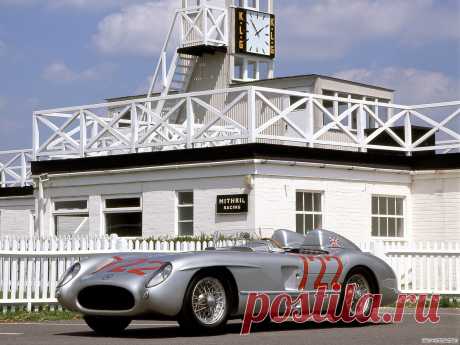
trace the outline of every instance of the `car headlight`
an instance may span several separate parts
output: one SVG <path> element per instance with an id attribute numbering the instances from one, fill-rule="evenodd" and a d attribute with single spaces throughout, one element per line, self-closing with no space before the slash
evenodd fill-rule
<path id="1" fill-rule="evenodd" d="M 76 263 L 70 267 L 64 274 L 60 280 L 57 286 L 57 288 L 59 288 L 65 285 L 71 281 L 73 279 L 74 279 L 79 272 L 81 268 L 81 264 L 80 263 Z"/>
<path id="2" fill-rule="evenodd" d="M 173 266 L 169 263 L 165 265 L 158 271 L 156 273 L 146 285 L 147 288 L 151 288 L 156 286 L 162 283 L 169 277 L 172 272 Z"/>

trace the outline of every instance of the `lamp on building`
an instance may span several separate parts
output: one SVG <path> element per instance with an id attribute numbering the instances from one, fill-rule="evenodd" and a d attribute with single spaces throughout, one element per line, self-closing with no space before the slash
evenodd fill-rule
<path id="1" fill-rule="evenodd" d="M 253 189 L 254 185 L 254 179 L 253 175 L 246 175 L 244 178 L 244 182 L 245 188 L 250 190 Z"/>

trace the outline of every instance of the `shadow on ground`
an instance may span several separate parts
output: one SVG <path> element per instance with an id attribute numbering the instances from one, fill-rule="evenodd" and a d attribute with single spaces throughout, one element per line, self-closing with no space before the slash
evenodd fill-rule
<path id="1" fill-rule="evenodd" d="M 203 334 L 192 333 L 184 331 L 177 326 L 170 326 L 146 328 L 130 328 L 115 338 L 122 339 L 163 339 L 184 338 L 210 336 L 235 335 L 239 335 L 241 330 L 241 323 L 230 323 L 221 332 L 210 334 L 209 333 Z M 319 324 L 311 322 L 303 324 L 289 323 L 279 324 L 267 324 L 253 325 L 251 331 L 252 334 L 263 333 L 278 332 L 323 329 L 346 328 L 376 327 L 385 325 L 387 324 L 354 324 L 336 323 L 338 324 L 324 323 Z M 62 336 L 95 338 L 100 337 L 93 332 L 89 331 L 87 332 L 72 332 L 56 334 Z"/>

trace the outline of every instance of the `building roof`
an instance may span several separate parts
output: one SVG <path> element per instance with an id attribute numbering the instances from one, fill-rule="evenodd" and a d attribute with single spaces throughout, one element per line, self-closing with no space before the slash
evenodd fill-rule
<path id="1" fill-rule="evenodd" d="M 324 79 L 366 87 L 385 91 L 390 92 L 394 92 L 395 90 L 383 87 L 370 84 L 337 78 L 332 76 L 328 76 L 319 74 L 307 74 L 303 75 L 299 75 L 285 76 L 267 79 L 263 79 L 254 81 L 240 82 L 236 82 L 232 85 L 233 87 L 240 86 L 247 86 L 261 84 L 266 84 L 271 82 L 275 82 L 283 80 L 306 79 Z M 111 98 L 107 98 L 106 101 L 113 102 L 129 100 L 133 99 L 146 98 L 148 94 L 137 94 L 139 95 L 124 96 Z M 153 96 L 159 96 L 159 93 L 154 93 Z M 174 94 L 178 92 L 173 91 L 169 94 Z"/>
<path id="2" fill-rule="evenodd" d="M 34 193 L 34 188 L 31 186 L 26 186 L 24 187 L 14 187 L 0 188 L 0 198 L 5 197 L 23 197 L 30 196 L 32 197 Z"/>
<path id="3" fill-rule="evenodd" d="M 303 75 L 297 75 L 285 76 L 267 79 L 263 79 L 254 81 L 242 82 L 235 83 L 235 85 L 241 86 L 242 85 L 248 85 L 262 83 L 268 83 L 272 81 L 276 81 L 294 79 L 324 79 L 329 80 L 361 86 L 377 89 L 390 92 L 394 92 L 395 90 L 380 86 L 349 80 L 339 78 L 331 76 L 324 75 L 318 74 L 307 74 Z"/>
<path id="4" fill-rule="evenodd" d="M 116 156 L 109 156 L 93 157 L 68 160 L 60 160 L 32 162 L 32 175 L 60 173 L 74 173 L 92 171 L 114 170 L 183 164 L 220 162 L 251 159 L 261 159 L 302 162 L 319 163 L 337 165 L 413 171 L 420 170 L 445 170 L 460 169 L 460 153 L 420 156 L 415 157 L 399 156 L 387 153 L 380 153 L 372 152 L 366 153 L 281 145 L 260 144 L 250 144 L 194 149 L 128 154 Z"/>

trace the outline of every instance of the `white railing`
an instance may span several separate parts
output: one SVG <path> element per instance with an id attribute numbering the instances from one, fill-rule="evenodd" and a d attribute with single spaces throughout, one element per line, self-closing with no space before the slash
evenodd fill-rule
<path id="1" fill-rule="evenodd" d="M 70 239 L 0 239 L 0 306 L 5 312 L 13 308 L 26 306 L 28 310 L 36 309 L 44 305 L 54 307 L 57 302 L 55 295 L 55 289 L 59 278 L 72 263 L 88 257 L 104 253 L 113 253 L 122 251 L 133 252 L 172 252 L 199 251 L 215 245 L 212 241 L 208 242 L 184 242 L 164 241 L 130 240 L 113 237 L 93 238 L 82 237 Z M 369 241 L 360 243 L 362 249 L 381 257 L 391 265 L 397 274 L 399 287 L 402 292 L 409 293 L 433 293 L 451 296 L 460 296 L 460 243 L 447 243 L 443 242 L 417 243 L 413 245 L 388 243 Z M 217 247 L 235 245 L 234 240 L 216 242 Z"/>
<path id="2" fill-rule="evenodd" d="M 227 25 L 228 17 L 228 13 L 227 9 L 203 4 L 203 5 L 195 7 L 183 9 L 178 11 L 181 21 L 181 46 L 186 47 L 200 45 L 228 46 L 228 30 Z"/>
<path id="3" fill-rule="evenodd" d="M 189 63 L 182 67 L 178 66 L 180 63 L 184 63 L 177 51 L 180 48 L 205 45 L 206 46 L 228 46 L 228 10 L 224 8 L 218 8 L 205 4 L 199 6 L 183 8 L 176 11 L 162 47 L 158 61 L 152 77 L 149 89 L 147 95 L 151 97 L 155 90 L 159 90 L 160 95 L 165 96 L 169 93 L 175 76 L 179 73 L 191 74 L 193 65 Z M 163 105 L 160 101 L 157 105 L 161 110 Z M 175 37 L 177 31 L 181 37 Z"/>
<path id="4" fill-rule="evenodd" d="M 410 155 L 421 151 L 452 152 L 460 149 L 460 101 L 414 106 L 391 104 L 258 87 L 241 87 L 222 90 L 198 92 L 161 97 L 146 98 L 117 102 L 41 111 L 33 113 L 33 152 L 36 159 L 52 159 L 82 157 L 133 152 L 156 151 L 231 144 L 263 142 L 310 147 L 326 147 L 360 151 L 383 150 L 398 152 Z M 421 126 L 424 131 L 417 136 L 413 136 Z M 290 105 L 290 99 L 295 99 L 295 103 Z M 348 126 L 354 122 L 356 128 Z"/>
<path id="5" fill-rule="evenodd" d="M 32 158 L 32 150 L 13 150 L 9 151 L 0 151 L 0 188 L 11 187 L 22 187 L 32 184 L 30 168 L 30 162 Z"/>

